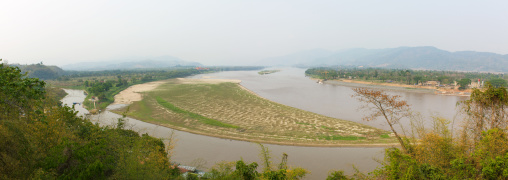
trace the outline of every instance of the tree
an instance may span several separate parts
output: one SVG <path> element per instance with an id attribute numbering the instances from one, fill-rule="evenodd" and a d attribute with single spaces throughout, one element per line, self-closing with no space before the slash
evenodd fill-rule
<path id="1" fill-rule="evenodd" d="M 487 81 L 485 90 L 483 91 L 476 89 L 471 93 L 470 99 L 465 101 L 460 104 L 464 112 L 466 113 L 468 122 L 466 127 L 468 132 L 470 131 L 469 136 L 472 136 L 475 141 L 479 141 L 482 135 L 480 132 L 495 128 L 505 129 L 508 124 L 507 105 L 508 107 L 508 94 L 505 87 L 495 88 Z"/>
<path id="2" fill-rule="evenodd" d="M 376 119 L 379 117 L 383 117 L 386 121 L 399 142 L 404 151 L 408 153 L 408 148 L 405 143 L 400 136 L 396 131 L 393 126 L 396 124 L 398 124 L 401 118 L 409 116 L 409 106 L 405 100 L 399 100 L 400 96 L 396 95 L 394 96 L 388 95 L 382 91 L 365 89 L 366 88 L 356 88 L 352 90 L 356 93 L 351 97 L 355 97 L 362 102 L 366 103 L 366 105 L 361 107 L 372 111 L 372 113 L 363 117 L 364 120 L 369 121 Z"/>
<path id="3" fill-rule="evenodd" d="M 459 86 L 460 84 L 459 90 L 463 90 L 467 89 L 468 85 L 471 84 L 471 79 L 464 78 L 458 81 Z"/>
<path id="4" fill-rule="evenodd" d="M 45 92 L 44 85 L 45 87 L 45 82 L 40 80 L 36 78 L 27 78 L 25 74 L 21 74 L 21 70 L 17 67 L 5 66 L 4 64 L 0 64 L 0 111 L 3 115 L 7 115 L 11 113 L 20 113 L 22 114 L 30 112 L 40 104 L 38 100 L 44 98 Z M 0 120 L 4 119 L 0 113 Z"/>
<path id="5" fill-rule="evenodd" d="M 502 87 L 506 87 L 508 85 L 506 80 L 498 78 L 494 78 L 496 79 L 492 79 L 487 82 L 491 83 L 492 86 L 496 88 Z"/>

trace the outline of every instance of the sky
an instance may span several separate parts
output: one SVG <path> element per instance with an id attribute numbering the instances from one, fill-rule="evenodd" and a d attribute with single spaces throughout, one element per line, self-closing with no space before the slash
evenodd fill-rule
<path id="1" fill-rule="evenodd" d="M 432 46 L 449 51 L 463 51 L 467 50 L 508 54 L 508 1 L 431 0 L 421 1 L 395 0 L 252 0 L 204 0 L 200 1 L 188 0 L 141 1 L 121 0 L 88 0 L 84 1 L 66 0 L 59 1 L 43 0 L 1 0 L 0 5 L 0 58 L 9 63 L 29 64 L 42 62 L 48 65 L 64 65 L 78 62 L 103 61 L 169 56 L 173 56 L 189 61 L 195 61 L 207 65 L 245 65 L 254 63 L 268 57 L 282 56 L 300 51 L 320 48 L 334 51 L 351 48 L 367 48 L 371 49 L 392 48 L 403 46 Z"/>

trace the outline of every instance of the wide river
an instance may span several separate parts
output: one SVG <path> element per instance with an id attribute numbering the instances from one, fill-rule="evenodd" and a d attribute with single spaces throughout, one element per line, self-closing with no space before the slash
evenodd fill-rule
<path id="1" fill-rule="evenodd" d="M 328 116 L 357 122 L 388 130 L 387 125 L 381 120 L 367 122 L 360 120 L 365 113 L 357 108 L 362 104 L 350 96 L 353 94 L 352 87 L 339 84 L 319 84 L 304 75 L 304 69 L 290 68 L 284 68 L 279 72 L 267 75 L 258 75 L 256 71 L 232 71 L 197 75 L 190 78 L 242 79 L 241 85 L 261 96 L 273 101 L 290 106 Z M 160 138 L 168 138 L 173 131 L 176 136 L 177 141 L 171 161 L 193 166 L 206 170 L 219 161 L 235 161 L 243 158 L 247 163 L 257 161 L 260 165 L 259 154 L 260 149 L 257 144 L 241 141 L 217 138 L 193 134 L 151 124 L 136 120 L 128 117 L 128 128 Z M 288 165 L 295 167 L 302 167 L 312 172 L 304 179 L 325 179 L 330 170 L 343 170 L 348 174 L 354 173 L 353 165 L 363 172 L 369 172 L 375 169 L 379 164 L 373 159 L 383 159 L 384 148 L 344 147 L 333 148 L 329 147 L 309 147 L 287 146 L 266 144 L 272 153 L 272 163 L 279 164 L 282 153 L 288 153 Z M 431 114 L 438 115 L 452 120 L 456 114 L 455 103 L 467 99 L 467 97 L 447 96 L 437 95 L 415 91 L 395 90 L 388 93 L 402 96 L 411 106 L 413 110 L 427 115 Z M 121 116 L 107 111 L 91 117 L 91 121 L 104 125 L 114 125 Z M 65 90 L 69 94 L 62 101 L 69 106 L 74 102 L 82 102 L 85 97 L 82 90 Z M 87 114 L 87 110 L 77 105 L 74 107 L 79 111 L 79 115 Z M 116 105 L 107 108 L 112 109 L 124 106 Z"/>

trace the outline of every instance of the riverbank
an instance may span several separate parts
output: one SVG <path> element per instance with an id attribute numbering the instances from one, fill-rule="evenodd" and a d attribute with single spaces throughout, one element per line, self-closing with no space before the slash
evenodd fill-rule
<path id="1" fill-rule="evenodd" d="M 126 128 L 144 134 L 163 139 L 167 139 L 174 136 L 177 142 L 170 161 L 193 166 L 199 166 L 203 169 L 210 169 L 216 164 L 225 161 L 232 162 L 242 159 L 246 162 L 254 162 L 261 163 L 259 156 L 259 146 L 255 143 L 224 138 L 220 138 L 175 130 L 152 123 L 149 123 L 132 118 L 126 117 Z M 270 151 L 273 156 L 273 162 L 280 162 L 280 154 L 285 153 L 289 155 L 288 166 L 305 168 L 311 172 L 305 179 L 326 179 L 328 172 L 332 170 L 344 170 L 346 175 L 353 175 L 356 171 L 352 165 L 361 172 L 366 173 L 373 171 L 380 164 L 374 159 L 383 159 L 385 146 L 376 147 L 372 146 L 363 147 L 359 145 L 352 147 L 308 147 L 285 145 L 264 144 Z M 115 126 L 122 115 L 110 112 L 111 109 L 120 108 L 126 105 L 109 105 L 108 110 L 104 111 L 99 114 L 89 116 L 91 122 L 100 124 L 103 126 Z M 83 91 L 71 90 L 71 93 L 63 101 L 70 106 L 75 102 L 82 102 L 85 97 Z M 261 92 L 252 88 L 250 84 L 243 82 L 252 80 L 242 78 L 242 85 L 256 92 Z M 228 72 L 224 72 L 217 75 L 213 75 L 213 77 L 225 79 L 234 79 L 237 75 L 230 77 L 221 75 Z M 78 110 L 78 115 L 86 114 L 88 111 L 80 106 L 74 106 Z M 253 72 L 253 77 L 262 77 Z M 320 87 L 310 82 L 311 87 Z M 207 76 L 199 76 L 199 78 L 212 78 Z"/>
<path id="2" fill-rule="evenodd" d="M 471 89 L 469 89 L 462 91 L 454 89 L 445 88 L 441 88 L 433 86 L 428 86 L 410 85 L 390 83 L 366 82 L 367 81 L 350 80 L 346 79 L 321 81 L 321 79 L 309 78 L 318 82 L 322 82 L 326 84 L 339 85 L 343 86 L 356 87 L 378 88 L 378 89 L 398 91 L 424 93 L 440 95 L 463 96 L 470 96 Z"/>
<path id="3" fill-rule="evenodd" d="M 357 123 L 332 118 L 282 105 L 265 99 L 239 85 L 240 80 L 200 79 L 186 79 L 180 78 L 178 79 L 141 84 L 128 88 L 125 93 L 121 93 L 115 96 L 115 103 L 132 103 L 128 116 L 155 124 L 179 130 L 208 136 L 254 142 L 284 145 L 303 146 L 338 147 L 388 147 L 396 145 L 393 138 L 387 136 L 388 132 Z M 166 105 L 178 107 L 178 109 L 168 109 Z M 113 112 L 121 113 L 126 109 L 120 109 Z M 224 124 L 218 125 L 209 122 L 220 122 Z M 238 128 L 229 128 L 224 123 L 230 125 Z M 196 118 L 196 115 L 203 116 L 205 121 L 201 118 Z"/>

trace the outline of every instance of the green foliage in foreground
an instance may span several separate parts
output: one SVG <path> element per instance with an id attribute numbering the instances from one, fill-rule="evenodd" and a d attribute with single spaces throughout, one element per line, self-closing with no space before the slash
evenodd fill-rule
<path id="1" fill-rule="evenodd" d="M 274 168 L 272 164 L 269 150 L 261 144 L 259 144 L 261 149 L 260 154 L 260 158 L 264 167 L 262 172 L 257 172 L 258 164 L 254 162 L 247 164 L 242 160 L 234 162 L 222 162 L 218 163 L 213 167 L 211 168 L 210 172 L 205 175 L 205 178 L 212 179 L 223 180 L 228 179 L 255 180 L 288 180 L 299 179 L 305 177 L 309 172 L 302 168 L 288 168 L 287 163 L 287 154 L 283 154 L 281 163 L 279 164 L 277 168 Z"/>
<path id="2" fill-rule="evenodd" d="M 119 128 L 101 127 L 85 119 L 76 116 L 76 112 L 72 108 L 60 106 L 57 99 L 47 94 L 62 94 L 60 93 L 48 93 L 44 83 L 35 78 L 28 78 L 21 74 L 19 68 L 0 65 L 0 117 L 0 179 L 172 179 L 179 177 L 178 171 L 170 166 L 164 144 L 161 140 L 145 135 L 141 136 L 136 132 Z"/>
<path id="3" fill-rule="evenodd" d="M 441 118 L 434 118 L 433 127 L 429 129 L 418 126 L 410 127 L 415 134 L 411 137 L 406 137 L 404 141 L 407 151 L 403 151 L 397 148 L 389 148 L 385 150 L 385 157 L 382 166 L 367 175 L 357 174 L 353 177 L 344 176 L 342 171 L 336 171 L 329 174 L 329 179 L 447 179 L 508 179 L 508 131 L 507 127 L 508 121 L 507 109 L 508 103 L 508 93 L 504 87 L 496 88 L 488 82 L 484 90 L 474 89 L 470 99 L 459 104 L 466 116 L 464 129 L 454 135 L 450 130 L 448 120 Z"/>
<path id="4" fill-rule="evenodd" d="M 229 128 L 240 128 L 237 126 L 221 122 L 217 120 L 205 117 L 201 115 L 191 112 L 181 109 L 168 102 L 163 99 L 159 97 L 156 97 L 157 102 L 164 107 L 174 112 L 186 115 L 187 116 L 190 118 L 195 119 L 205 124 L 211 125 L 214 126 Z"/>

